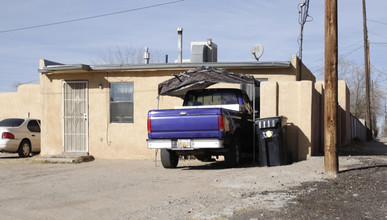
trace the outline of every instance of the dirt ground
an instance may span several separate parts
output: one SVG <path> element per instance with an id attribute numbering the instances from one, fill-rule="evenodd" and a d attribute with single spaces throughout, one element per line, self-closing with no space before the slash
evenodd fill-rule
<path id="1" fill-rule="evenodd" d="M 7 219 L 136 219 L 285 219 L 387 219 L 387 198 L 387 139 L 382 141 L 342 148 L 339 160 L 340 172 L 338 178 L 331 180 L 324 179 L 324 171 L 323 157 L 316 157 L 290 165 L 273 167 L 256 167 L 248 165 L 239 168 L 227 169 L 223 168 L 223 162 L 205 163 L 194 160 L 180 161 L 177 169 L 163 169 L 159 161 L 156 167 L 152 160 L 105 160 L 97 159 L 91 162 L 76 164 L 58 164 L 38 163 L 31 158 L 22 160 L 11 154 L 0 154 L 0 219 Z"/>
<path id="2" fill-rule="evenodd" d="M 336 179 L 322 182 L 306 182 L 285 192 L 296 197 L 282 208 L 277 210 L 259 209 L 255 209 L 233 215 L 231 219 L 387 219 L 387 153 L 382 156 L 373 155 L 369 152 L 361 151 L 361 157 L 355 157 L 361 162 L 348 166 L 351 168 L 341 171 Z M 346 149 L 341 153 L 350 156 L 344 152 L 348 153 L 350 149 Z M 355 147 L 355 152 L 359 152 L 360 148 Z M 279 193 L 277 191 L 269 193 Z"/>

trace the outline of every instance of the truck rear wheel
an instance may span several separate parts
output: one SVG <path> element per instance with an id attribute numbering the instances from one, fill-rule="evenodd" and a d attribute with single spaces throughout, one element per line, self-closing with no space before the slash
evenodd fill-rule
<path id="1" fill-rule="evenodd" d="M 231 147 L 230 145 L 230 150 L 224 155 L 225 159 L 226 166 L 229 167 L 236 167 L 240 165 L 241 153 L 240 145 L 239 141 L 235 140 Z"/>
<path id="2" fill-rule="evenodd" d="M 176 152 L 166 149 L 161 149 L 161 161 L 164 168 L 176 168 L 179 160 L 179 156 L 176 153 Z"/>

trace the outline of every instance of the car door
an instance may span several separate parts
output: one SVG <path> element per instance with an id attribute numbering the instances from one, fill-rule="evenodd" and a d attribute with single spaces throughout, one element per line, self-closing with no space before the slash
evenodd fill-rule
<path id="1" fill-rule="evenodd" d="M 27 128 L 30 133 L 29 132 L 29 137 L 31 144 L 31 151 L 34 152 L 39 152 L 40 150 L 41 141 L 40 140 L 40 131 L 41 131 L 39 122 L 37 121 L 39 120 L 30 120 L 27 125 Z"/>

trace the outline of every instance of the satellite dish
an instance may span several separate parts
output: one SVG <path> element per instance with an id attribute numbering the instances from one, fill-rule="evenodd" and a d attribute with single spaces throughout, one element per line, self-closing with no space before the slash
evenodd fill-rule
<path id="1" fill-rule="evenodd" d="M 254 45 L 251 49 L 251 53 L 252 57 L 258 61 L 259 61 L 259 59 L 262 55 L 264 51 L 264 49 L 262 45 L 261 44 L 258 44 Z"/>

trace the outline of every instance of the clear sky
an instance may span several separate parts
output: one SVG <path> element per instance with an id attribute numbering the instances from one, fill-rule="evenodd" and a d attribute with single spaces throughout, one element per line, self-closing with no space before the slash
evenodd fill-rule
<path id="1" fill-rule="evenodd" d="M 259 43 L 264 46 L 264 54 L 259 61 L 285 61 L 290 60 L 291 55 L 298 53 L 299 46 L 298 41 L 300 30 L 298 6 L 303 0 L 186 0 L 173 2 L 174 0 L 64 0 L 60 1 L 46 0 L 23 1 L 19 0 L 0 0 L 0 92 L 9 92 L 16 91 L 16 85 L 22 83 L 39 83 L 38 66 L 41 58 L 67 64 L 94 64 L 102 54 L 106 54 L 107 50 L 119 47 L 143 48 L 148 46 L 152 57 L 152 52 L 163 55 L 168 54 L 170 63 L 177 58 L 177 27 L 183 27 L 183 59 L 190 59 L 190 41 L 204 41 L 210 37 L 218 46 L 218 62 L 255 61 L 251 58 L 250 50 L 253 45 Z M 339 55 L 360 65 L 364 64 L 362 5 L 362 0 L 339 0 L 338 10 L 339 18 Z M 371 64 L 375 69 L 373 78 L 387 83 L 387 7 L 387 0 L 367 0 L 368 33 L 370 42 Z M 324 61 L 324 0 L 310 0 L 309 14 L 313 19 L 304 25 L 303 63 L 321 80 Z M 60 24 L 10 31 L 10 30 L 43 25 L 54 23 Z M 154 7 L 147 7 L 168 2 L 172 3 Z M 76 20 L 94 16 L 92 19 Z M 111 16 L 99 16 L 111 13 Z M 116 12 L 128 11 L 122 14 Z M 78 20 L 71 22 L 65 21 Z"/>

